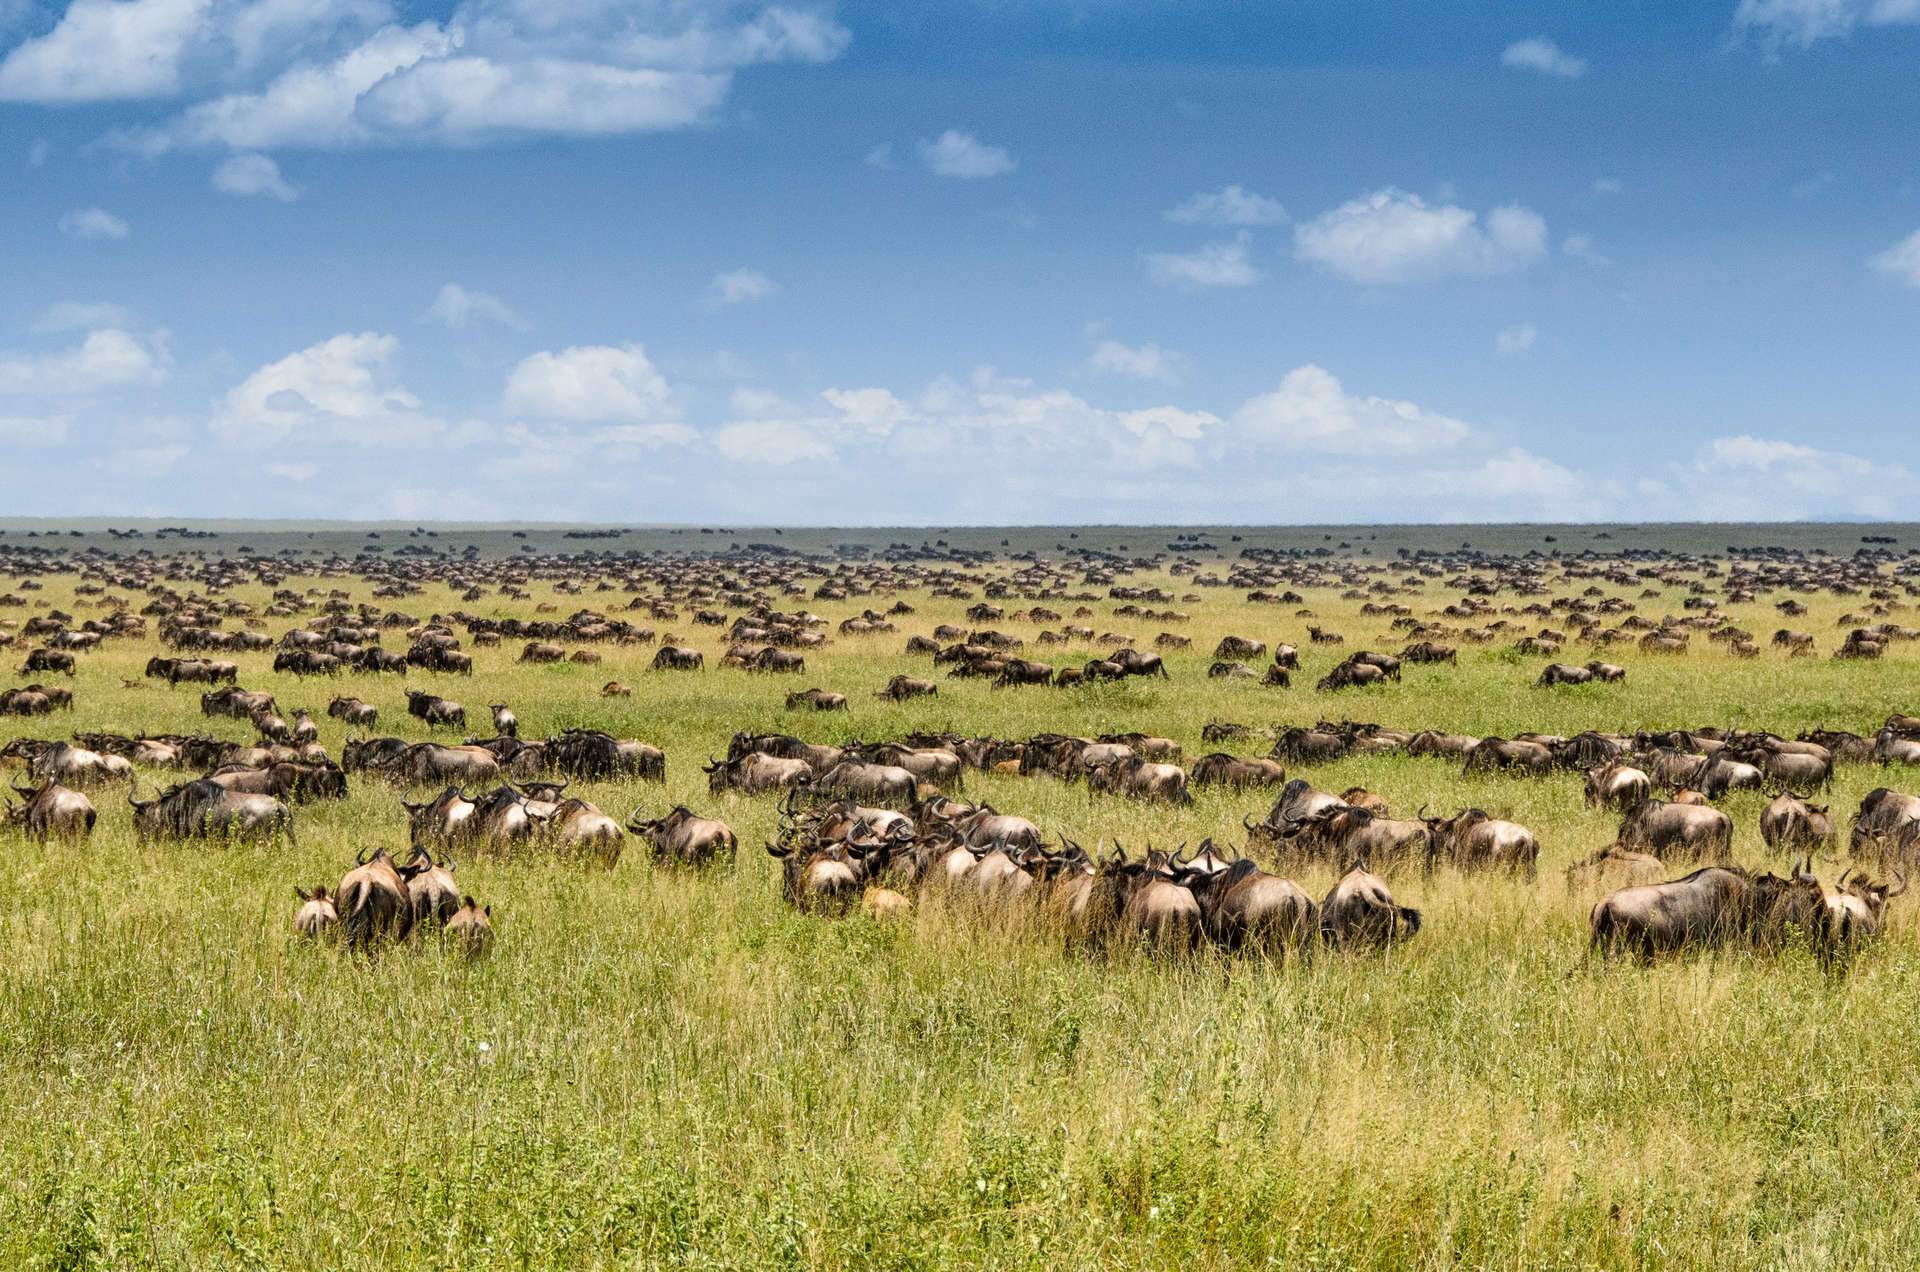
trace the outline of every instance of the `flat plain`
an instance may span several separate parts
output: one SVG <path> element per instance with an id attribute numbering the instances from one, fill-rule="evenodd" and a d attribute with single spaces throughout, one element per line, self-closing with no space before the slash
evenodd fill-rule
<path id="1" fill-rule="evenodd" d="M 1173 737 L 1190 760 L 1215 749 L 1200 733 L 1214 719 L 1276 728 L 1330 719 L 1486 734 L 1702 727 L 1874 730 L 1890 712 L 1920 709 L 1920 647 L 1897 642 L 1877 661 L 1830 659 L 1864 597 L 1793 593 L 1811 612 L 1782 621 L 1783 590 L 1719 608 L 1764 646 L 1747 660 L 1697 636 L 1684 657 L 1566 648 L 1626 665 L 1625 683 L 1534 688 L 1544 663 L 1500 639 L 1381 687 L 1317 694 L 1313 682 L 1348 652 L 1406 644 L 1369 600 L 1400 602 L 1424 619 L 1462 596 L 1455 569 L 1387 597 L 1314 586 L 1282 606 L 1168 571 L 1182 554 L 1225 577 L 1254 531 L 1054 529 L 964 534 L 995 561 L 954 567 L 986 580 L 1047 557 L 1095 613 L 1082 621 L 1149 647 L 1163 629 L 1192 639 L 1166 656 L 1170 676 L 1072 690 L 940 678 L 938 696 L 896 704 L 872 696 L 893 674 L 936 675 L 905 639 L 966 618 L 969 601 L 913 588 L 840 600 L 771 597 L 829 620 L 800 677 L 721 669 L 722 629 L 648 621 L 706 653 L 703 672 L 650 672 L 655 645 L 600 645 L 601 665 L 520 665 L 519 641 L 477 650 L 473 678 L 412 671 L 405 685 L 516 710 L 524 737 L 585 725 L 664 748 L 667 780 L 576 785 L 617 820 L 682 804 L 732 824 L 739 860 L 701 873 L 656 866 L 633 840 L 610 873 L 532 857 L 459 860 L 462 888 L 492 905 L 499 936 L 490 957 L 466 963 L 429 938 L 363 958 L 293 936 L 294 886 L 336 882 L 363 848 L 407 846 L 401 788 L 355 776 L 350 800 L 300 804 L 293 844 L 136 843 L 122 789 L 99 791 L 100 826 L 84 843 L 38 843 L 7 831 L 0 878 L 0 1266 L 36 1268 L 1910 1268 L 1920 1245 L 1920 924 L 1896 900 L 1886 940 L 1837 974 L 1797 949 L 1605 965 L 1587 955 L 1588 894 L 1568 890 L 1563 867 L 1612 840 L 1620 816 L 1584 805 L 1579 775 L 1462 777 L 1458 761 L 1386 754 L 1288 768 L 1325 791 L 1365 785 L 1401 812 L 1475 805 L 1530 826 L 1543 844 L 1537 881 L 1411 870 L 1391 876 L 1396 897 L 1426 916 L 1418 937 L 1381 953 L 1322 952 L 1305 962 L 1076 953 L 1039 925 L 921 907 L 904 923 L 798 914 L 780 898 L 772 797 L 709 793 L 702 765 L 741 728 L 831 742 L 937 729 L 1003 738 L 1138 730 Z M 88 547 L 116 553 L 295 552 L 278 587 L 371 601 L 372 584 L 319 563 L 367 544 L 543 559 L 525 593 L 466 602 L 442 582 L 382 607 L 528 618 L 626 606 L 626 591 L 562 593 L 555 584 L 618 575 L 607 557 L 554 566 L 547 553 L 715 553 L 763 537 L 839 571 L 827 531 L 638 534 L 624 538 L 266 526 L 197 542 L 60 538 L 78 571 Z M 1611 552 L 1654 546 L 1700 553 L 1683 574 L 1720 596 L 1730 548 L 1774 543 L 1851 555 L 1862 528 L 1693 527 L 1656 546 L 1621 527 L 1300 530 L 1295 546 L 1405 577 L 1401 548 Z M 1274 793 L 1198 788 L 1190 805 L 1146 805 L 1051 779 L 970 772 L 960 793 L 1087 844 L 1240 846 Z M 73 713 L 0 721 L 0 740 L 99 731 L 252 735 L 243 722 L 204 720 L 197 689 L 143 679 L 154 624 L 79 657 Z M 240 653 L 240 683 L 314 711 L 334 755 L 350 731 L 320 714 L 335 692 L 378 705 L 381 732 L 424 738 L 393 676 L 303 680 Z M 1289 689 L 1206 677 L 1215 643 L 1228 634 L 1299 645 L 1303 665 Z M 1089 546 L 1149 560 L 1115 582 L 1176 593 L 1181 623 L 1125 617 L 1069 550 Z M 88 619 L 108 612 L 74 573 L 39 570 L 32 604 Z M 1915 771 L 1843 764 L 1829 796 L 1838 815 L 1878 785 L 1920 791 Z M 1649 577 L 1602 588 L 1656 621 L 1699 593 Z M 1756 832 L 1764 794 L 1734 793 L 1735 861 L 1782 870 Z M 1032 658 L 1073 666 L 1096 646 L 1036 647 L 1044 623 L 998 622 Z M 849 713 L 786 712 L 783 693 L 812 684 L 849 695 Z M 905 601 L 896 633 L 843 637 L 841 619 Z M 1782 625 L 1814 632 L 1820 656 L 1791 659 L 1766 643 Z M 1549 596 L 1489 595 L 1511 610 L 1588 587 L 1548 564 Z M 244 579 L 222 593 L 265 609 L 275 586 Z M 939 537 L 902 530 L 865 535 L 876 548 Z M 1897 545 L 1880 569 L 1905 615 Z M 1308 622 L 1346 636 L 1334 651 L 1308 644 Z M 1509 612 L 1513 637 L 1560 622 Z M 278 638 L 302 618 L 245 622 Z M 1317 897 L 1333 874 L 1291 872 Z M 144 792 L 181 777 L 143 770 Z"/>

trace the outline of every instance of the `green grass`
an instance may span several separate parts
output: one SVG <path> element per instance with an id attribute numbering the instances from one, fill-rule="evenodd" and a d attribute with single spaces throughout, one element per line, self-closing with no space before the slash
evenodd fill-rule
<path id="1" fill-rule="evenodd" d="M 1392 882 L 1428 919 L 1418 939 L 1384 957 L 1323 956 L 1281 969 L 1209 957 L 1190 965 L 1070 955 L 1044 933 L 925 910 L 900 927 L 799 917 L 779 901 L 769 800 L 709 796 L 698 764 L 738 727 L 783 728 L 817 741 L 948 727 L 1003 736 L 1138 728 L 1173 735 L 1194 758 L 1208 718 L 1303 724 L 1324 715 L 1481 732 L 1727 723 L 1864 728 L 1920 702 L 1917 651 L 1902 647 L 1880 664 L 1607 655 L 1631 667 L 1626 685 L 1535 691 L 1541 661 L 1464 647 L 1460 668 L 1408 668 L 1404 684 L 1327 698 L 1310 685 L 1339 655 L 1310 650 L 1292 691 L 1203 679 L 1212 646 L 1226 632 L 1304 643 L 1304 621 L 1217 589 L 1187 608 L 1196 652 L 1170 657 L 1173 678 L 1078 693 L 942 680 L 938 699 L 893 706 L 869 696 L 895 671 L 926 672 L 901 646 L 965 607 L 916 595 L 900 635 L 835 641 L 800 678 L 648 674 L 649 649 L 609 650 L 603 666 L 516 667 L 517 646 L 481 652 L 475 678 L 409 677 L 469 705 L 512 703 L 528 736 L 578 722 L 648 739 L 668 751 L 668 784 L 586 787 L 615 817 L 680 802 L 730 821 L 743 841 L 738 867 L 698 876 L 658 871 L 631 849 L 613 873 L 463 859 L 457 877 L 496 913 L 495 954 L 468 966 L 428 943 L 360 962 L 292 939 L 293 885 L 337 881 L 360 846 L 405 842 L 397 791 L 358 782 L 351 802 L 301 808 L 297 846 L 136 846 L 117 790 L 100 794 L 101 829 L 82 846 L 7 839 L 0 901 L 0 1268 L 1799 1268 L 1911 1266 L 1920 1230 L 1913 1175 L 1920 1162 L 1920 958 L 1904 901 L 1887 946 L 1831 979 L 1803 955 L 1705 957 L 1602 970 L 1585 959 L 1585 897 L 1568 895 L 1559 868 L 1610 839 L 1615 817 L 1583 808 L 1576 780 L 1461 779 L 1454 764 L 1387 756 L 1301 770 L 1326 790 L 1364 783 L 1402 809 L 1473 802 L 1533 826 L 1545 847 L 1538 883 L 1407 874 Z M 970 776 L 967 793 L 1090 843 L 1232 841 L 1263 796 L 1200 792 L 1190 808 L 1141 807 L 1050 782 Z M 0 733 L 200 728 L 196 691 L 121 687 L 154 649 L 123 643 L 84 658 L 72 717 L 0 723 Z M 1328 591 L 1308 601 L 1350 649 L 1401 644 Z M 275 676 L 248 654 L 241 683 L 319 711 L 336 687 Z M 336 686 L 380 705 L 387 730 L 418 736 L 397 681 L 353 677 Z M 785 714 L 781 694 L 811 683 L 850 694 L 851 715 Z M 1844 813 L 1873 785 L 1920 786 L 1899 773 L 1843 768 L 1832 801 Z M 1756 796 L 1732 800 L 1739 859 L 1761 865 Z M 1804 626 L 1831 649 L 1840 600 L 1811 598 Z M 1092 625 L 1151 639 L 1161 626 L 1114 620 L 1102 602 Z M 1733 614 L 1763 636 L 1777 626 L 1766 599 Z M 444 591 L 402 603 L 411 613 L 459 608 Z M 72 610 L 70 585 L 55 577 L 37 598 Z M 631 701 L 596 697 L 614 677 L 634 685 Z M 811 606 L 836 621 L 873 600 Z M 672 625 L 716 658 L 711 630 Z M 346 730 L 323 719 L 323 739 L 335 753 Z M 1678 592 L 1641 612 L 1679 611 Z"/>

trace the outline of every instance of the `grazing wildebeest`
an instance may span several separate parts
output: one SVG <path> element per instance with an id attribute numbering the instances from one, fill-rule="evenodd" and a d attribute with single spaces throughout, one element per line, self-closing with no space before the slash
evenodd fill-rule
<path id="1" fill-rule="evenodd" d="M 1620 825 L 1617 838 L 1624 847 L 1645 850 L 1664 860 L 1696 860 L 1706 856 L 1724 860 L 1731 852 L 1732 820 L 1725 812 L 1706 806 L 1646 799 L 1630 808 Z"/>
<path id="2" fill-rule="evenodd" d="M 153 838 L 208 838 L 261 839 L 280 833 L 293 840 L 292 811 L 270 795 L 232 792 L 212 781 L 201 779 L 168 788 L 154 800 L 137 801 L 131 788 L 125 798 L 132 807 L 134 827 L 138 840 Z"/>
<path id="3" fill-rule="evenodd" d="M 1648 797 L 1651 791 L 1651 780 L 1645 772 L 1629 765 L 1617 761 L 1587 770 L 1585 781 L 1585 802 L 1592 807 L 1629 807 Z"/>
<path id="4" fill-rule="evenodd" d="M 426 722 L 429 727 L 444 727 L 465 728 L 466 716 L 463 705 L 423 691 L 409 690 L 407 694 L 409 714 Z"/>
<path id="5" fill-rule="evenodd" d="M 1412 937 L 1420 930 L 1421 916 L 1418 910 L 1398 905 L 1384 880 L 1369 872 L 1364 863 L 1356 859 L 1327 893 L 1320 906 L 1320 931 L 1325 942 L 1340 947 L 1386 946 Z"/>
<path id="6" fill-rule="evenodd" d="M 1760 815 L 1760 830 L 1763 841 L 1774 851 L 1794 851 L 1817 848 L 1830 850 L 1835 842 L 1837 829 L 1828 807 L 1809 805 L 1790 793 L 1783 793 L 1767 805 Z"/>
<path id="7" fill-rule="evenodd" d="M 1224 785 L 1239 788 L 1257 785 L 1284 785 L 1287 779 L 1285 767 L 1273 759 L 1263 757 L 1242 759 L 1229 754 L 1216 752 L 1196 760 L 1191 771 L 1190 784 L 1195 786 Z"/>
<path id="8" fill-rule="evenodd" d="M 335 696 L 328 705 L 327 714 L 331 717 L 340 719 L 350 726 L 373 726 L 377 721 L 377 708 L 355 697 Z"/>
<path id="9" fill-rule="evenodd" d="M 642 819 L 637 809 L 628 823 L 628 830 L 650 842 L 655 860 L 681 865 L 704 866 L 723 856 L 731 862 L 737 851 L 737 838 L 725 822 L 695 815 L 683 805 L 676 805 L 668 814 L 651 820 Z"/>
<path id="10" fill-rule="evenodd" d="M 803 691 L 788 692 L 785 697 L 785 709 L 792 710 L 802 707 L 809 707 L 815 711 L 849 710 L 848 700 L 844 694 L 834 693 L 817 688 L 810 688 Z"/>
<path id="11" fill-rule="evenodd" d="M 904 675 L 896 675 L 890 679 L 885 688 L 877 692 L 875 696 L 900 701 L 913 697 L 938 695 L 938 686 L 933 681 Z"/>
<path id="12" fill-rule="evenodd" d="M 652 669 L 656 671 L 667 670 L 700 670 L 704 665 L 704 656 L 700 651 L 689 648 L 666 645 L 658 650 L 652 663 Z"/>
<path id="13" fill-rule="evenodd" d="M 338 923 L 338 916 L 334 901 L 325 884 L 314 886 L 311 891 L 295 886 L 294 892 L 302 903 L 295 916 L 294 925 L 296 932 L 305 939 L 314 940 L 331 935 Z"/>
<path id="14" fill-rule="evenodd" d="M 1623 888 L 1598 901 L 1590 913 L 1590 948 L 1610 957 L 1624 951 L 1649 960 L 1657 953 L 1695 947 L 1715 946 L 1751 934 L 1771 898 L 1750 873 L 1731 866 L 1707 866 L 1675 881 Z"/>
<path id="15" fill-rule="evenodd" d="M 731 789 L 737 789 L 749 794 L 789 788 L 812 778 L 813 770 L 805 760 L 778 757 L 758 752 L 751 752 L 725 761 L 711 761 L 703 768 L 709 775 L 709 791 L 716 794 Z"/>
<path id="16" fill-rule="evenodd" d="M 28 834 L 38 838 L 57 837 L 71 839 L 83 838 L 91 834 L 97 819 L 96 809 L 84 794 L 49 779 L 36 789 L 13 785 L 12 790 L 23 797 L 23 802 L 16 805 L 9 799 L 6 814 L 9 822 L 25 829 Z"/>
<path id="17" fill-rule="evenodd" d="M 1186 870 L 1177 878 L 1194 894 L 1208 937 L 1229 950 L 1249 949 L 1282 958 L 1289 950 L 1305 953 L 1319 929 L 1319 906 L 1296 883 L 1261 870 L 1252 860 L 1240 859 L 1217 870 Z M 1202 856 L 1211 848 L 1211 841 L 1202 841 Z"/>
<path id="18" fill-rule="evenodd" d="M 1424 804 L 1418 816 L 1429 832 L 1427 865 L 1429 869 L 1442 859 L 1464 871 L 1482 868 L 1504 868 L 1511 875 L 1524 875 L 1529 881 L 1535 877 L 1539 848 L 1537 837 L 1525 827 L 1511 821 L 1495 819 L 1479 808 L 1469 808 L 1448 819 L 1427 816 Z"/>
<path id="19" fill-rule="evenodd" d="M 417 864 L 399 865 L 383 846 L 369 857 L 365 848 L 355 855 L 356 867 L 344 876 L 334 895 L 334 907 L 339 917 L 341 938 L 350 950 L 365 950 L 381 939 L 403 940 L 413 928 L 414 914 L 408 889 L 411 878 L 426 866 Z"/>
<path id="20" fill-rule="evenodd" d="M 462 898 L 459 909 L 445 922 L 443 929 L 443 942 L 449 948 L 469 959 L 478 958 L 487 953 L 493 941 L 493 930 L 490 904 L 483 907 L 469 894 Z"/>

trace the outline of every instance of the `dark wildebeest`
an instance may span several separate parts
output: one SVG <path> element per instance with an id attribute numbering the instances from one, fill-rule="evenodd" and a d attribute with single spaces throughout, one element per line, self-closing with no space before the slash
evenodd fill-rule
<path id="1" fill-rule="evenodd" d="M 1731 851 L 1732 820 L 1725 812 L 1707 806 L 1647 799 L 1633 806 L 1620 824 L 1617 837 L 1624 847 L 1645 850 L 1664 860 L 1697 860 L 1705 856 L 1725 860 Z"/>
<path id="2" fill-rule="evenodd" d="M 49 780 L 36 789 L 15 785 L 11 788 L 24 799 L 19 805 L 7 800 L 7 817 L 10 823 L 24 828 L 28 834 L 38 838 L 57 837 L 71 839 L 83 838 L 91 834 L 97 819 L 96 809 L 84 794 Z"/>
<path id="3" fill-rule="evenodd" d="M 1290 950 L 1304 953 L 1319 930 L 1319 906 L 1293 881 L 1262 871 L 1252 860 L 1240 859 L 1219 870 L 1187 870 L 1176 878 L 1190 889 L 1200 910 L 1205 930 L 1212 940 L 1230 950 L 1248 949 L 1282 958 Z M 1211 847 L 1211 841 L 1202 842 L 1202 855 Z"/>
<path id="4" fill-rule="evenodd" d="M 1648 775 L 1639 769 L 1617 761 L 1587 770 L 1585 782 L 1585 802 L 1592 807 L 1628 808 L 1648 797 L 1651 791 L 1651 781 Z"/>
<path id="5" fill-rule="evenodd" d="M 1751 934 L 1767 901 L 1753 876 L 1736 867 L 1708 866 L 1672 882 L 1622 888 L 1596 903 L 1590 914 L 1590 948 L 1610 957 L 1624 950 L 1650 960 L 1657 953 L 1699 946 L 1713 946 Z"/>
<path id="6" fill-rule="evenodd" d="M 505 703 L 489 704 L 496 735 L 518 738 L 518 718 Z"/>
<path id="7" fill-rule="evenodd" d="M 168 788 L 156 800 L 137 801 L 131 788 L 126 797 L 132 808 L 136 838 L 211 838 L 260 839 L 279 833 L 293 840 L 292 811 L 270 795 L 232 792 L 215 782 L 201 779 Z"/>
<path id="8" fill-rule="evenodd" d="M 903 675 L 897 675 L 891 678 L 883 690 L 876 692 L 875 696 L 900 701 L 913 697 L 937 695 L 939 687 L 931 680 Z"/>
<path id="9" fill-rule="evenodd" d="M 723 821 L 696 816 L 684 806 L 677 805 L 666 815 L 650 820 L 642 819 L 639 810 L 635 811 L 627 826 L 628 830 L 650 842 L 655 859 L 677 865 L 704 866 L 723 856 L 730 861 L 734 859 L 737 849 L 737 837 Z"/>
<path id="10" fill-rule="evenodd" d="M 1218 752 L 1196 759 L 1191 772 L 1190 784 L 1195 786 L 1222 785 L 1238 788 L 1260 785 L 1284 785 L 1287 779 L 1285 767 L 1270 758 L 1241 758 Z"/>
<path id="11" fill-rule="evenodd" d="M 1324 941 L 1340 947 L 1384 946 L 1410 938 L 1421 929 L 1420 911 L 1397 904 L 1384 880 L 1369 872 L 1363 863 L 1355 860 L 1326 895 L 1320 906 L 1320 931 Z"/>
<path id="12" fill-rule="evenodd" d="M 407 880 L 408 897 L 413 915 L 412 923 L 415 929 L 430 922 L 444 925 L 459 908 L 459 893 L 454 878 L 454 861 L 443 854 L 438 857 L 426 846 L 415 844 L 409 864 L 415 871 Z"/>
<path id="13" fill-rule="evenodd" d="M 294 918 L 295 931 L 302 937 L 313 941 L 332 934 L 339 921 L 334 901 L 323 883 L 309 891 L 295 886 L 294 891 L 302 903 Z"/>
<path id="14" fill-rule="evenodd" d="M 446 922 L 443 929 L 443 940 L 446 946 L 471 960 L 486 954 L 493 940 L 490 904 L 483 907 L 470 895 L 462 898 L 460 907 Z"/>
<path id="15" fill-rule="evenodd" d="M 466 717 L 463 705 L 423 691 L 409 690 L 407 694 L 409 714 L 425 721 L 429 727 L 445 727 L 464 728 L 466 724 Z"/>
<path id="16" fill-rule="evenodd" d="M 350 726 L 373 726 L 377 721 L 378 712 L 377 708 L 355 697 L 335 696 L 328 705 L 327 714 L 331 717 L 340 719 Z"/>
<path id="17" fill-rule="evenodd" d="M 1479 808 L 1469 808 L 1448 819 L 1427 816 L 1424 804 L 1418 817 L 1429 831 L 1427 866 L 1430 870 L 1438 861 L 1445 860 L 1463 871 L 1504 868 L 1511 876 L 1523 874 L 1530 881 L 1535 877 L 1539 847 L 1537 837 L 1525 827 L 1511 821 L 1495 819 Z"/>
<path id="18" fill-rule="evenodd" d="M 811 688 L 806 690 L 787 693 L 785 697 L 785 708 L 792 711 L 803 706 L 818 711 L 849 710 L 848 700 L 844 694 L 834 693 L 817 688 Z"/>
<path id="19" fill-rule="evenodd" d="M 1767 805 L 1760 815 L 1760 831 L 1764 842 L 1774 851 L 1794 851 L 1818 848 L 1831 851 L 1836 838 L 1836 824 L 1827 807 L 1809 805 L 1790 793 L 1783 793 Z"/>
<path id="20" fill-rule="evenodd" d="M 1519 739 L 1509 740 L 1489 735 L 1468 752 L 1463 768 L 1463 776 L 1479 772 L 1495 772 L 1505 770 L 1516 770 L 1532 775 L 1544 774 L 1552 770 L 1554 758 L 1550 747 L 1538 742 Z"/>
<path id="21" fill-rule="evenodd" d="M 356 867 L 343 878 L 334 895 L 342 938 L 349 949 L 364 950 L 383 938 L 402 940 L 410 933 L 415 919 L 408 888 L 413 875 L 427 867 L 418 864 L 398 865 L 384 847 L 368 857 L 364 848 L 356 856 Z"/>
<path id="22" fill-rule="evenodd" d="M 700 670 L 704 665 L 704 656 L 699 650 L 668 645 L 658 650 L 652 663 L 652 669 L 656 671 L 667 670 Z"/>

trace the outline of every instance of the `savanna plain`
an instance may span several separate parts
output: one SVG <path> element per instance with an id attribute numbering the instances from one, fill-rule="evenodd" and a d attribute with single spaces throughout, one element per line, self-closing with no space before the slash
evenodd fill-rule
<path id="1" fill-rule="evenodd" d="M 1763 645 L 1744 660 L 1696 634 L 1683 657 L 1567 647 L 1626 666 L 1624 683 L 1535 688 L 1545 658 L 1514 652 L 1511 639 L 1558 622 L 1513 611 L 1593 584 L 1547 563 L 1548 596 L 1489 595 L 1515 628 L 1382 686 L 1320 694 L 1314 681 L 1355 648 L 1397 653 L 1408 637 L 1362 605 L 1391 600 L 1423 620 L 1464 595 L 1465 568 L 1423 576 L 1379 546 L 1327 542 L 1320 567 L 1364 566 L 1400 591 L 1371 597 L 1331 583 L 1275 605 L 1194 578 L 1231 573 L 1240 545 L 1214 533 L 1209 553 L 1135 532 L 1115 584 L 1173 592 L 1182 623 L 1130 617 L 1045 530 L 1024 546 L 1055 565 L 1064 593 L 1096 592 L 1084 623 L 1150 648 L 1162 630 L 1192 639 L 1164 656 L 1171 678 L 996 689 L 902 650 L 943 622 L 1023 637 L 1021 655 L 1074 666 L 1100 647 L 1036 645 L 1048 623 L 970 622 L 965 613 L 1022 543 L 964 566 L 973 600 L 909 590 L 817 600 L 829 574 L 858 580 L 861 562 L 811 557 L 806 596 L 767 599 L 829 620 L 800 677 L 720 668 L 725 629 L 646 620 L 706 654 L 701 672 L 652 672 L 655 645 L 598 645 L 600 665 L 517 663 L 521 641 L 475 649 L 472 678 L 412 670 L 403 683 L 462 701 L 483 735 L 486 702 L 510 703 L 526 738 L 584 725 L 664 749 L 665 782 L 585 781 L 572 788 L 621 821 L 684 804 L 738 832 L 738 860 L 699 872 L 655 864 L 631 835 L 615 869 L 589 869 L 538 853 L 458 857 L 460 887 L 492 907 L 497 939 L 486 958 L 460 959 L 430 933 L 365 956 L 295 937 L 293 887 L 336 883 L 366 848 L 407 848 L 406 788 L 355 775 L 349 799 L 299 804 L 294 843 L 136 842 L 122 788 L 97 791 L 98 829 L 74 844 L 0 831 L 0 1267 L 47 1269 L 808 1268 L 1892 1268 L 1920 1263 L 1920 933 L 1912 899 L 1894 900 L 1885 940 L 1834 970 L 1794 947 L 1605 963 L 1587 953 L 1588 892 L 1569 890 L 1563 868 L 1613 839 L 1620 814 L 1584 804 L 1580 774 L 1462 776 L 1460 761 L 1386 753 L 1287 768 L 1325 791 L 1365 785 L 1399 813 L 1478 806 L 1533 828 L 1543 846 L 1536 880 L 1407 868 L 1389 877 L 1397 899 L 1425 916 L 1417 937 L 1377 952 L 1319 950 L 1305 960 L 1077 952 L 1042 924 L 923 905 L 899 922 L 799 913 L 782 899 L 773 796 L 710 793 L 703 765 L 741 728 L 831 742 L 939 730 L 1004 738 L 1143 730 L 1179 741 L 1187 763 L 1213 750 L 1264 755 L 1268 742 L 1202 743 L 1209 720 L 1275 728 L 1331 718 L 1489 735 L 1716 726 L 1874 731 L 1890 712 L 1920 709 L 1920 646 L 1896 642 L 1876 661 L 1830 659 L 1865 597 L 1780 591 L 1728 602 L 1726 538 L 1709 529 L 1679 569 L 1687 578 L 1599 585 L 1655 621 L 1703 594 Z M 1190 804 L 1147 804 L 1050 778 L 970 771 L 958 792 L 1088 845 L 1241 848 L 1277 792 L 1196 788 Z M 443 578 L 400 600 L 376 600 L 342 533 L 338 569 L 305 555 L 272 585 L 248 575 L 220 594 L 266 609 L 277 587 L 430 614 L 563 617 L 583 607 L 624 612 L 618 560 L 546 554 L 626 551 L 620 542 L 543 543 L 522 590 L 467 601 Z M 150 634 L 79 655 L 72 714 L 0 720 L 0 740 L 98 731 L 253 735 L 244 722 L 202 718 L 199 691 L 142 676 L 161 644 Z M 321 712 L 335 692 L 377 704 L 380 733 L 425 738 L 396 677 L 277 675 L 265 652 L 236 654 L 240 684 L 313 709 L 333 755 L 352 731 Z M 118 573 L 88 551 L 175 554 L 178 592 L 231 545 L 108 541 L 93 532 L 0 618 L 109 612 L 83 572 Z M 1300 646 L 1291 688 L 1207 677 L 1214 646 L 1229 634 Z M 1920 792 L 1920 770 L 1842 764 L 1829 797 L 1840 816 L 1878 785 Z M 1766 793 L 1731 794 L 1736 862 L 1784 870 L 1756 829 Z M 847 713 L 785 710 L 784 693 L 813 685 L 849 696 Z M 841 619 L 905 601 L 895 633 L 840 635 Z M 873 693 L 898 673 L 938 678 L 938 696 L 894 703 Z M 1814 633 L 1819 656 L 1792 659 L 1766 641 L 1782 625 Z M 1912 605 L 1897 546 L 1878 567 L 1899 611 Z M 1544 553 L 1620 547 L 1565 534 Z M 669 551 L 724 551 L 732 541 L 689 536 Z M 1287 870 L 1318 898 L 1333 870 Z M 279 635 L 305 617 L 230 622 Z M 1341 649 L 1310 644 L 1308 623 L 1345 635 Z M 389 530 L 382 543 L 458 546 Z M 1773 607 L 1791 595 L 1810 613 L 1784 621 Z M 141 770 L 146 794 L 182 775 Z"/>

